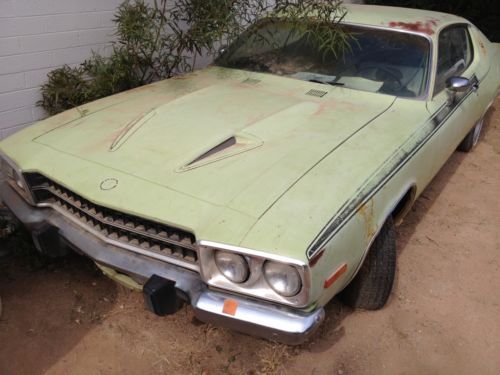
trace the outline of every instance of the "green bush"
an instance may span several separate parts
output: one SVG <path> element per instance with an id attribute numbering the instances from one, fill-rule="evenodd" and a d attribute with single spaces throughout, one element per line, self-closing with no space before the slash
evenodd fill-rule
<path id="1" fill-rule="evenodd" d="M 81 105 L 87 101 L 87 97 L 88 83 L 85 77 L 84 69 L 80 67 L 73 68 L 66 65 L 61 68 L 54 70 L 48 74 L 48 82 L 42 86 L 42 98 L 39 103 L 51 116 L 69 108 Z"/>

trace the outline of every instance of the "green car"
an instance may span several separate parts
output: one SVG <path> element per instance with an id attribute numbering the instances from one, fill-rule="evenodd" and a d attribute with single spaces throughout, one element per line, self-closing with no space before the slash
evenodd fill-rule
<path id="1" fill-rule="evenodd" d="M 410 9 L 352 5 L 342 23 L 350 44 L 340 56 L 324 50 L 283 18 L 264 19 L 224 50 L 214 64 L 206 69 L 112 96 L 49 118 L 0 142 L 2 170 L 5 177 L 0 190 L 5 205 L 31 230 L 36 248 L 49 255 L 63 255 L 69 247 L 91 258 L 110 276 L 142 290 L 148 307 L 160 316 L 176 312 L 183 303 L 189 303 L 199 320 L 293 345 L 305 341 L 324 319 L 324 306 L 336 295 L 353 307 L 373 310 L 381 308 L 390 296 L 396 265 L 395 228 L 426 186 L 456 148 L 468 152 L 478 142 L 484 116 L 500 89 L 500 45 L 491 43 L 472 23 L 451 15 Z"/>

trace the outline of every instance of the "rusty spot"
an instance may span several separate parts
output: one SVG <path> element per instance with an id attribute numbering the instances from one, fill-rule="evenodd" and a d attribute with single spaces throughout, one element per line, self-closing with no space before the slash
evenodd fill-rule
<path id="1" fill-rule="evenodd" d="M 362 216 L 365 222 L 366 236 L 368 240 L 374 236 L 377 231 L 374 215 L 374 206 L 373 199 L 370 199 L 367 203 L 363 205 L 358 209 L 358 213 Z"/>
<path id="2" fill-rule="evenodd" d="M 403 22 L 393 21 L 389 23 L 390 27 L 403 29 L 416 32 L 424 33 L 432 36 L 435 32 L 434 27 L 438 26 L 437 25 L 437 21 L 433 19 L 424 22 L 420 21 L 414 22 Z"/>
<path id="3" fill-rule="evenodd" d="M 310 259 L 309 264 L 309 265 L 311 268 L 315 266 L 318 262 L 320 258 L 324 255 L 325 251 L 324 247 L 323 249 L 318 252 L 314 257 Z"/>
<path id="4" fill-rule="evenodd" d="M 345 101 L 330 100 L 318 103 L 318 108 L 313 114 L 313 116 L 317 116 L 324 115 L 326 112 L 331 111 L 331 115 L 336 116 L 338 115 L 333 111 L 337 109 L 344 110 L 350 112 L 355 112 L 360 110 L 360 107 L 358 105 Z"/>
<path id="5" fill-rule="evenodd" d="M 487 55 L 487 51 L 485 46 L 483 42 L 481 40 L 479 43 L 482 53 L 486 56 Z"/>

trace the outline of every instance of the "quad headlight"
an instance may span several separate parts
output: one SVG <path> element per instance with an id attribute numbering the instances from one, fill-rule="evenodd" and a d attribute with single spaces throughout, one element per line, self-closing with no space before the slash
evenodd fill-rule
<path id="1" fill-rule="evenodd" d="M 265 261 L 263 268 L 264 275 L 267 282 L 276 293 L 286 297 L 290 297 L 298 294 L 302 286 L 300 275 L 295 267 L 290 265 L 269 261 Z"/>
<path id="2" fill-rule="evenodd" d="M 246 248 L 201 240 L 199 252 L 201 273 L 204 280 L 210 287 L 227 290 L 233 292 L 297 307 L 305 307 L 310 302 L 311 284 L 311 275 L 308 265 L 299 260 Z"/>
<path id="3" fill-rule="evenodd" d="M 241 255 L 234 253 L 219 250 L 215 252 L 214 259 L 217 267 L 222 274 L 229 280 L 235 283 L 241 283 L 247 280 L 249 275 L 249 267 L 247 262 L 245 258 Z"/>

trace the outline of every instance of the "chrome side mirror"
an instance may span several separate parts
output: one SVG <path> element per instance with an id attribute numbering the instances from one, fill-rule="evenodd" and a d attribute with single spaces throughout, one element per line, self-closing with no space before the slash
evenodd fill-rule
<path id="1" fill-rule="evenodd" d="M 459 92 L 464 92 L 470 89 L 471 85 L 472 85 L 470 80 L 466 78 L 462 77 L 450 77 L 446 82 L 446 88 L 452 92 L 458 93 Z"/>

